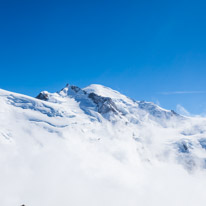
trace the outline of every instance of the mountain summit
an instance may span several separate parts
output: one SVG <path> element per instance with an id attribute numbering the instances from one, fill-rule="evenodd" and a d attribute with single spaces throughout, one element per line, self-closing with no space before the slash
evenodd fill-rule
<path id="1" fill-rule="evenodd" d="M 0 198 L 2 205 L 10 206 L 19 203 L 23 198 L 26 205 L 48 205 L 55 206 L 61 203 L 65 206 L 69 204 L 81 206 L 85 201 L 87 205 L 125 205 L 134 206 L 139 202 L 143 205 L 152 205 L 153 201 L 145 204 L 147 192 L 149 196 L 155 195 L 160 198 L 163 190 L 157 190 L 157 185 L 170 185 L 170 192 L 176 195 L 177 200 L 183 203 L 176 191 L 174 181 L 178 177 L 179 187 L 190 192 L 189 185 L 192 181 L 191 175 L 198 172 L 205 173 L 206 165 L 206 119 L 199 117 L 188 117 L 182 116 L 173 111 L 164 109 L 151 102 L 134 100 L 108 87 L 94 84 L 82 89 L 76 86 L 67 84 L 64 88 L 54 93 L 42 91 L 35 98 L 3 90 L 0 90 L 0 161 L 1 165 L 0 178 L 3 194 Z M 53 194 L 50 201 L 41 194 Z M 196 194 L 196 198 L 204 199 L 202 192 Z M 148 184 L 148 180 L 159 182 L 152 185 Z M 100 201 L 104 193 L 106 203 Z M 92 193 L 96 195 L 94 202 L 90 201 L 93 197 Z M 40 198 L 34 198 L 30 195 L 35 194 Z M 201 182 L 206 183 L 206 179 L 202 178 Z M 13 183 L 18 186 L 13 188 Z M 121 194 L 126 195 L 126 200 Z M 156 203 L 160 200 L 155 198 Z M 183 197 L 188 195 L 182 193 Z M 120 198 L 111 198 L 116 196 Z"/>
<path id="2" fill-rule="evenodd" d="M 58 92 L 52 94 L 45 91 L 41 92 L 36 98 L 42 100 L 50 102 L 55 102 L 61 103 L 65 101 L 70 101 L 70 99 L 74 99 L 77 103 L 78 102 L 81 109 L 86 112 L 94 115 L 94 112 L 99 112 L 104 117 L 110 120 L 111 116 L 115 120 L 115 115 L 119 116 L 116 120 L 118 120 L 123 118 L 126 122 L 137 121 L 144 116 L 149 115 L 153 118 L 157 120 L 157 119 L 161 119 L 163 125 L 164 124 L 163 119 L 171 120 L 169 119 L 184 118 L 179 115 L 173 111 L 165 110 L 154 104 L 150 102 L 140 101 L 135 101 L 123 95 L 116 91 L 104 86 L 100 85 L 96 85 L 94 84 L 82 89 L 76 86 L 67 84 L 65 87 Z"/>

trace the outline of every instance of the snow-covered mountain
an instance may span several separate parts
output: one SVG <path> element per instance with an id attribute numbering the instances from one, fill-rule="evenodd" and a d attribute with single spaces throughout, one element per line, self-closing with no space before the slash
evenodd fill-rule
<path id="1" fill-rule="evenodd" d="M 173 111 L 166 110 L 150 102 L 133 100 L 120 93 L 102 85 L 91 85 L 83 89 L 68 84 L 63 89 L 55 93 L 44 91 L 38 94 L 36 98 L 11 92 L 0 90 L 0 199 L 0 205 L 5 206 L 21 205 L 32 206 L 36 205 L 40 206 L 97 205 L 103 206 L 168 205 L 205 205 L 206 199 L 205 193 L 206 185 L 206 119 L 201 117 L 188 117 L 182 116 Z"/>

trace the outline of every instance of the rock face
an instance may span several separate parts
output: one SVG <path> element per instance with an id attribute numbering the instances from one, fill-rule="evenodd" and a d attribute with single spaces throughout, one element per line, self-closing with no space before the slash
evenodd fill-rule
<path id="1" fill-rule="evenodd" d="M 138 110 L 143 111 L 147 113 L 153 117 L 153 118 L 160 119 L 169 119 L 167 120 L 174 118 L 184 118 L 175 112 L 176 111 L 171 110 L 171 111 L 163 109 L 151 102 L 130 100 L 129 98 L 125 97 L 126 99 L 126 101 L 119 100 L 118 100 L 113 97 L 103 96 L 102 94 L 98 95 L 95 91 L 85 90 L 80 88 L 76 86 L 67 84 L 64 88 L 54 94 L 49 93 L 45 91 L 41 92 L 36 98 L 41 100 L 55 102 L 56 97 L 57 98 L 71 98 L 80 103 L 80 106 L 83 110 L 88 111 L 88 109 L 94 108 L 94 110 L 103 115 L 108 114 L 113 115 L 128 116 L 129 112 L 133 117 L 132 118 L 134 122 L 138 122 L 138 120 L 134 118 L 134 114 L 133 114 L 136 109 L 135 113 L 137 113 L 140 111 Z M 131 107 L 133 108 L 131 112 L 129 111 L 128 113 L 128 105 L 127 101 L 132 102 L 133 106 Z"/>
<path id="2" fill-rule="evenodd" d="M 58 92 L 56 93 L 63 97 L 67 97 L 70 96 L 70 97 L 74 98 L 78 95 L 86 95 L 86 92 L 84 91 L 80 88 L 76 86 L 67 84 L 65 87 Z"/>
<path id="3" fill-rule="evenodd" d="M 90 93 L 88 93 L 80 88 L 76 86 L 67 84 L 65 87 L 58 92 L 55 94 L 57 94 L 61 97 L 67 97 L 72 98 L 81 103 L 87 101 L 87 102 L 91 100 L 95 105 L 97 109 L 97 110 L 100 114 L 104 114 L 112 112 L 115 114 L 119 113 L 118 112 L 117 106 L 115 104 L 112 100 L 112 99 L 108 97 L 104 97 L 96 94 L 92 92 Z M 40 93 L 36 98 L 45 101 L 50 101 L 50 100 L 49 96 L 53 96 L 48 94 L 50 93 L 44 91 Z"/>
<path id="4" fill-rule="evenodd" d="M 44 91 L 42 92 L 40 92 L 36 97 L 36 98 L 41 100 L 48 101 L 49 99 L 49 97 L 48 92 Z"/>
<path id="5" fill-rule="evenodd" d="M 104 114 L 110 112 L 114 112 L 116 115 L 118 110 L 115 104 L 112 100 L 111 98 L 107 97 L 103 97 L 98 95 L 94 93 L 91 93 L 87 96 L 97 105 L 98 109 L 98 112 L 102 114 Z"/>
<path id="6" fill-rule="evenodd" d="M 107 206 L 162 205 L 173 206 L 177 201 L 181 205 L 185 205 L 185 201 L 191 202 L 190 206 L 196 205 L 205 206 L 206 198 L 205 194 L 206 186 L 206 118 L 202 117 L 183 117 L 172 111 L 164 109 L 150 102 L 142 102 L 133 100 L 120 93 L 102 85 L 91 85 L 82 89 L 75 86 L 67 85 L 61 90 L 54 93 L 42 92 L 35 98 L 20 94 L 14 93 L 0 89 L 0 188 L 0 202 L 2 206 L 21 205 L 21 200 L 27 205 L 54 206 L 60 205 L 65 206 L 71 205 L 80 206 L 84 205 L 97 206 Z M 163 196 L 168 198 L 164 203 L 154 202 L 156 200 L 161 200 Z M 201 172 L 195 181 L 194 173 Z M 94 203 L 94 198 L 99 199 Z M 105 202 L 105 196 L 109 198 Z"/>
<path id="7" fill-rule="evenodd" d="M 30 108 L 33 110 L 37 110 L 42 114 L 47 114 L 48 117 L 64 117 L 65 113 L 58 110 L 53 110 L 51 105 L 44 104 L 44 102 L 53 103 L 60 106 L 62 105 L 70 110 L 74 102 L 77 106 L 74 111 L 76 112 L 77 107 L 85 114 L 94 120 L 97 119 L 100 123 L 106 120 L 112 124 L 115 123 L 122 123 L 128 127 L 133 126 L 135 128 L 145 124 L 151 124 L 147 132 L 150 133 L 151 128 L 156 127 L 154 133 L 158 132 L 160 128 L 164 129 L 180 127 L 178 133 L 179 137 L 175 140 L 171 139 L 171 147 L 176 151 L 178 162 L 183 165 L 186 169 L 190 170 L 198 165 L 205 168 L 206 166 L 206 158 L 202 158 L 197 156 L 196 148 L 200 148 L 205 151 L 206 143 L 204 133 L 206 136 L 206 130 L 204 125 L 200 124 L 193 124 L 189 127 L 181 127 L 185 122 L 189 122 L 189 119 L 178 114 L 172 110 L 166 110 L 151 102 L 133 100 L 107 87 L 96 85 L 89 86 L 88 88 L 82 89 L 76 86 L 67 84 L 63 89 L 55 93 L 51 93 L 44 91 L 39 94 L 36 98 L 42 101 L 43 107 L 36 107 L 34 101 L 10 98 L 11 104 L 25 108 Z M 134 131 L 131 136 L 136 142 L 140 143 L 144 141 L 139 133 Z M 192 139 L 193 136 L 197 136 L 197 140 Z M 68 116 L 72 117 L 76 115 L 73 114 Z M 23 104 L 28 103 L 30 104 Z"/>

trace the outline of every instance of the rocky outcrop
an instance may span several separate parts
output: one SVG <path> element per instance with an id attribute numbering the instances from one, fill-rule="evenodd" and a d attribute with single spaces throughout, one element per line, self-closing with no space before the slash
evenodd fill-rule
<path id="1" fill-rule="evenodd" d="M 85 107 L 85 105 L 96 106 L 97 110 L 100 114 L 105 114 L 111 112 L 112 112 L 115 114 L 119 113 L 118 112 L 117 106 L 115 104 L 112 100 L 112 99 L 108 97 L 104 97 L 96 94 L 92 92 L 93 93 L 88 93 L 80 88 L 76 86 L 67 84 L 63 89 L 56 93 L 57 94 L 64 98 L 64 97 L 68 97 L 66 96 L 73 98 L 78 102 L 80 102 L 80 106 L 83 110 L 87 109 Z M 49 94 L 49 93 L 45 91 L 43 92 L 42 92 L 35 98 L 46 101 L 50 101 L 51 95 L 53 94 Z"/>
<path id="2" fill-rule="evenodd" d="M 98 95 L 94 93 L 90 93 L 88 96 L 97 106 L 98 108 L 98 112 L 102 114 L 104 114 L 110 112 L 114 112 L 116 115 L 118 110 L 115 104 L 112 100 L 111 98 L 107 97 L 103 97 Z"/>
<path id="3" fill-rule="evenodd" d="M 40 92 L 39 95 L 36 96 L 36 98 L 41 100 L 48 101 L 49 97 L 48 92 L 44 91 L 42 92 Z"/>

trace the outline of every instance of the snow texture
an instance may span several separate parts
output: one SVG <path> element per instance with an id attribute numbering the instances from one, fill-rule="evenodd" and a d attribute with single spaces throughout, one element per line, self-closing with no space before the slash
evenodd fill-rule
<path id="1" fill-rule="evenodd" d="M 163 206 L 183 205 L 192 206 L 196 205 L 201 206 L 205 205 L 206 199 L 205 193 L 206 187 L 206 119 L 201 117 L 188 117 L 180 115 L 173 111 L 166 110 L 150 102 L 133 100 L 118 92 L 102 85 L 91 85 L 83 89 L 67 84 L 63 89 L 55 93 L 44 91 L 38 94 L 36 98 L 3 90 L 0 90 L 0 194 L 0 205 L 5 206 L 23 205 L 32 206 L 55 206 L 59 205 L 64 206 L 72 205 L 77 206 L 134 206 L 138 205 L 145 206 Z"/>

